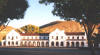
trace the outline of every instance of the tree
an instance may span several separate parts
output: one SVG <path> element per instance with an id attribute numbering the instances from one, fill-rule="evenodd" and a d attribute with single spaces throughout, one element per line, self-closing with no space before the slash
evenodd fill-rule
<path id="1" fill-rule="evenodd" d="M 39 0 L 39 3 L 43 4 L 43 3 L 47 5 L 52 3 L 54 8 L 52 12 L 53 14 L 54 15 L 59 16 L 63 19 L 68 20 L 72 20 L 73 19 L 77 21 L 78 21 L 83 24 L 85 31 L 87 35 L 88 42 L 88 46 L 91 50 L 93 47 L 93 43 L 91 39 L 92 39 L 92 35 L 95 27 L 97 23 L 98 24 L 100 21 L 100 0 Z"/>
<path id="2" fill-rule="evenodd" d="M 22 31 L 23 29 L 25 33 L 39 33 L 39 27 L 38 27 L 34 25 L 29 24 L 31 25 L 26 25 L 20 28 Z"/>
<path id="3" fill-rule="evenodd" d="M 23 18 L 24 14 L 24 13 L 28 7 L 27 1 L 25 0 L 0 0 L 0 25 L 1 25 L 8 21 L 8 19 L 12 19 L 11 20 L 15 19 L 19 19 Z"/>
<path id="4" fill-rule="evenodd" d="M 8 25 L 8 23 L 11 22 L 9 21 L 9 18 L 10 20 L 13 20 L 13 19 L 20 19 L 23 18 L 24 15 L 24 13 L 28 7 L 28 5 L 26 0 L 0 0 L 0 31 L 2 31 L 3 29 L 6 28 L 7 25 Z M 5 23 L 7 22 L 7 25 L 3 25 Z M 2 26 L 4 26 L 4 28 L 1 29 Z M 8 22 L 7 21 L 8 21 Z M 1 25 L 2 25 L 2 26 Z"/>

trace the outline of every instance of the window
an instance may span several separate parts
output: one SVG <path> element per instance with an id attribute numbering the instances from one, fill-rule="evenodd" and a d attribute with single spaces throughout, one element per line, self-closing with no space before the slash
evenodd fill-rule
<path id="1" fill-rule="evenodd" d="M 74 37 L 71 38 L 74 39 Z"/>
<path id="2" fill-rule="evenodd" d="M 13 35 L 12 37 L 12 41 L 14 39 Z"/>
<path id="3" fill-rule="evenodd" d="M 84 37 L 81 38 L 84 39 Z"/>
<path id="4" fill-rule="evenodd" d="M 70 39 L 70 37 L 67 38 Z"/>
<path id="5" fill-rule="evenodd" d="M 61 36 L 61 39 L 63 39 L 63 36 Z"/>
<path id="6" fill-rule="evenodd" d="M 58 40 L 58 36 L 56 36 L 56 40 Z"/>
<path id="7" fill-rule="evenodd" d="M 18 39 L 17 35 L 16 38 L 17 39 Z"/>
<path id="8" fill-rule="evenodd" d="M 79 37 L 76 38 L 79 40 Z"/>
<path id="9" fill-rule="evenodd" d="M 45 36 L 44 39 L 46 39 Z"/>
<path id="10" fill-rule="evenodd" d="M 52 38 L 53 40 L 53 35 Z"/>

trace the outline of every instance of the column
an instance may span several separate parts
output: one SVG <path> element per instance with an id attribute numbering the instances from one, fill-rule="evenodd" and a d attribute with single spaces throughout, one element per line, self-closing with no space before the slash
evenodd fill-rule
<path id="1" fill-rule="evenodd" d="M 81 47 L 81 41 L 79 41 L 79 47 Z"/>
<path id="2" fill-rule="evenodd" d="M 74 47 L 76 47 L 76 41 L 74 41 Z"/>
<path id="3" fill-rule="evenodd" d="M 71 41 L 69 41 L 69 47 L 72 47 Z"/>

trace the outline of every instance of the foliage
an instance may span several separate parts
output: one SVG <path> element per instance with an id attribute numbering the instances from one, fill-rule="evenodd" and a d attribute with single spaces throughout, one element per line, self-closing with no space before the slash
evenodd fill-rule
<path id="1" fill-rule="evenodd" d="M 27 9 L 28 5 L 26 0 L 0 0 L 0 25 L 8 21 L 8 19 L 12 19 L 11 20 L 15 19 L 19 19 L 23 18 L 25 10 Z"/>
<path id="2" fill-rule="evenodd" d="M 85 31 L 87 35 L 88 43 L 89 48 L 91 48 L 94 55 L 94 53 L 92 48 L 93 46 L 93 39 L 92 41 L 93 36 L 92 36 L 94 29 L 96 25 L 96 24 L 100 23 L 100 0 L 39 0 L 39 3 L 44 4 L 46 4 L 47 5 L 52 3 L 54 8 L 52 12 L 53 14 L 54 15 L 59 16 L 63 19 L 68 20 L 73 20 L 73 19 L 77 21 L 78 21 L 83 24 Z"/>
<path id="3" fill-rule="evenodd" d="M 20 28 L 20 29 L 24 30 L 25 33 L 39 33 L 39 27 L 38 27 L 34 25 L 27 25 Z"/>

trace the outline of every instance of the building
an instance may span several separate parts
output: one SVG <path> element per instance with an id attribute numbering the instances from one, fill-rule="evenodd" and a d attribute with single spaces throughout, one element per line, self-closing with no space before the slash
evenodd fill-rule
<path id="1" fill-rule="evenodd" d="M 50 33 L 38 33 L 40 34 L 36 33 L 32 34 L 34 33 L 19 33 L 14 30 L 13 30 L 7 34 L 6 38 L 3 40 L 2 41 L 2 46 L 21 46 L 25 47 L 23 46 L 28 47 L 88 47 L 86 34 L 83 32 L 64 32 L 64 30 L 55 29 L 55 30 Z"/>

